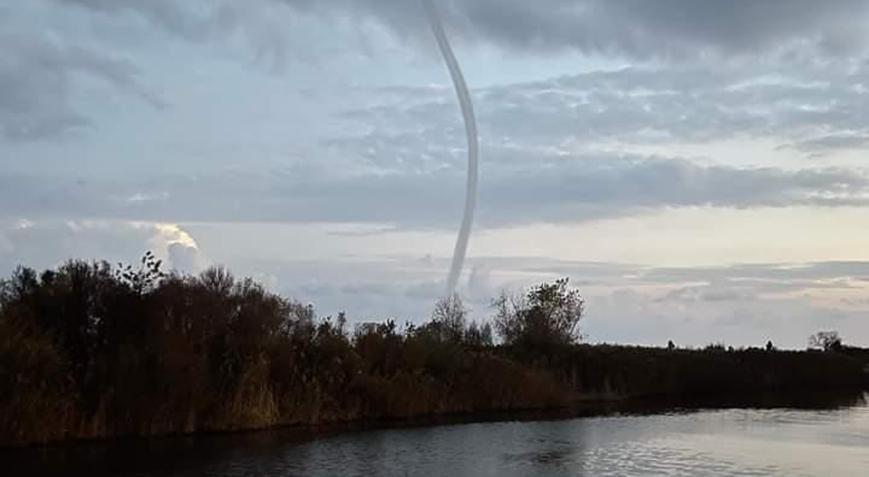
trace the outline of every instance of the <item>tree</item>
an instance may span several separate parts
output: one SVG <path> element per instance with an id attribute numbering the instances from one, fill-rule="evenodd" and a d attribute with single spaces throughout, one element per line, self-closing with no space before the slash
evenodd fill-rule
<path id="1" fill-rule="evenodd" d="M 488 322 L 481 325 L 476 322 L 471 322 L 466 329 L 464 340 L 465 344 L 472 347 L 487 347 L 493 345 L 492 327 Z"/>
<path id="2" fill-rule="evenodd" d="M 568 288 L 568 279 L 564 278 L 551 283 L 545 283 L 530 289 L 524 297 L 511 297 L 504 293 L 493 303 L 496 310 L 495 325 L 498 333 L 506 344 L 543 351 L 554 346 L 572 344 L 582 338 L 578 328 L 584 309 L 584 302 L 578 290 Z"/>
<path id="3" fill-rule="evenodd" d="M 467 310 L 458 294 L 453 294 L 439 300 L 436 304 L 431 317 L 431 324 L 439 333 L 442 340 L 455 343 L 462 342 L 464 335 Z"/>
<path id="4" fill-rule="evenodd" d="M 141 295 L 154 289 L 161 279 L 165 278 L 166 274 L 161 271 L 162 260 L 158 260 L 151 251 L 147 251 L 140 261 L 139 268 L 135 270 L 132 265 L 125 265 L 119 262 L 118 267 L 114 272 L 115 277 L 118 281 L 127 285 L 138 294 Z"/>
<path id="5" fill-rule="evenodd" d="M 842 347 L 842 341 L 837 331 L 821 331 L 809 337 L 809 348 L 816 349 L 820 349 L 826 351 L 840 351 Z"/>

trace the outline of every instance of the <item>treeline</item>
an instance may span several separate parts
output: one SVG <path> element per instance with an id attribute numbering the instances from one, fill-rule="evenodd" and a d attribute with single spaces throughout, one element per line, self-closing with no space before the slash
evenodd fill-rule
<path id="1" fill-rule="evenodd" d="M 547 371 L 526 366 L 493 352 L 491 327 L 465 323 L 463 308 L 457 298 L 441 302 L 428 324 L 399 327 L 394 321 L 360 326 L 351 332 L 343 315 L 318 319 L 312 307 L 277 296 L 250 279 L 237 280 L 223 268 L 213 268 L 196 277 L 161 273 L 159 261 L 148 253 L 138 268 L 74 261 L 40 274 L 22 267 L 0 285 L 0 444 L 16 444 L 78 438 L 196 432 L 361 419 L 399 418 L 426 414 L 538 408 L 564 404 L 569 397 Z"/>
<path id="2" fill-rule="evenodd" d="M 764 393 L 797 394 L 812 391 L 830 391 L 861 388 L 869 385 L 869 376 L 863 370 L 869 359 L 858 359 L 846 353 L 815 351 L 785 351 L 770 349 L 752 348 L 735 350 L 717 346 L 700 349 L 675 349 L 606 345 L 578 345 L 573 347 L 560 366 L 554 368 L 561 370 L 560 381 L 583 393 L 584 398 L 625 398 L 661 395 L 696 397 L 727 395 L 758 395 Z"/>
<path id="3" fill-rule="evenodd" d="M 137 267 L 75 261 L 41 273 L 22 267 L 0 283 L 0 445 L 17 445 L 70 439 L 233 430 L 371 419 L 398 419 L 426 415 L 551 408 L 590 398 L 605 399 L 654 395 L 832 388 L 861 385 L 863 361 L 837 352 L 802 352 L 699 350 L 578 345 L 583 299 L 565 280 L 539 285 L 518 296 L 503 295 L 494 301 L 493 325 L 468 322 L 462 302 L 453 296 L 438 303 L 429 321 L 423 324 L 369 323 L 349 329 L 344 315 L 318 318 L 312 307 L 271 293 L 250 279 L 236 279 L 223 268 L 212 268 L 197 276 L 162 273 L 159 261 L 148 253 Z"/>

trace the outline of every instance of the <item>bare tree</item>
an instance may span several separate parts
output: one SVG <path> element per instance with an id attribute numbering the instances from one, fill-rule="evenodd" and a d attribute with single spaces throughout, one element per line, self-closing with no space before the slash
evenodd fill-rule
<path id="1" fill-rule="evenodd" d="M 816 349 L 820 349 L 826 351 L 839 351 L 842 347 L 842 341 L 837 331 L 820 331 L 809 337 L 809 348 Z"/>
<path id="2" fill-rule="evenodd" d="M 432 323 L 439 329 L 442 339 L 448 341 L 457 343 L 462 341 L 464 336 L 467 311 L 459 295 L 454 293 L 439 300 L 436 304 L 432 314 Z"/>

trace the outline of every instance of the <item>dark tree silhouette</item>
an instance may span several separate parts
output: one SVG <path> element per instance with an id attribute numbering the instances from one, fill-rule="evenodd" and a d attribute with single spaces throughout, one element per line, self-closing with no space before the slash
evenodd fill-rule
<path id="1" fill-rule="evenodd" d="M 826 351 L 842 351 L 842 341 L 837 331 L 821 331 L 809 337 L 809 348 L 820 349 Z"/>
<path id="2" fill-rule="evenodd" d="M 494 302 L 496 313 L 494 321 L 498 332 L 505 344 L 535 351 L 544 351 L 548 348 L 567 345 L 577 342 L 581 337 L 578 326 L 583 315 L 584 303 L 578 290 L 568 288 L 568 279 L 564 278 L 551 283 L 545 283 L 530 289 L 524 297 L 511 297 L 504 293 Z"/>

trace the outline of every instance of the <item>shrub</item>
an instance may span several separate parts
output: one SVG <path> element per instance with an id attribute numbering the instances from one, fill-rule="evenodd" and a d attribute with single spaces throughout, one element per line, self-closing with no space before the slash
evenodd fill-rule
<path id="1" fill-rule="evenodd" d="M 522 350 L 545 353 L 548 349 L 560 347 L 577 342 L 581 337 L 578 326 L 583 315 L 584 303 L 578 290 L 568 288 L 568 279 L 564 278 L 551 283 L 545 283 L 530 289 L 524 297 L 510 297 L 504 293 L 494 302 L 496 313 L 494 321 L 498 333 L 506 345 L 515 347 Z"/>

